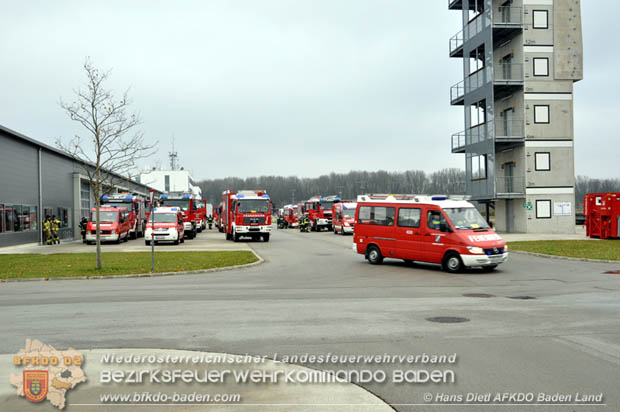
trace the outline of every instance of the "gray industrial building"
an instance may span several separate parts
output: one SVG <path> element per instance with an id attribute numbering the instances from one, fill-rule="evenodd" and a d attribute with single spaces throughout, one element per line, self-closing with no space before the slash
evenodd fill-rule
<path id="1" fill-rule="evenodd" d="M 63 152 L 0 125 L 0 246 L 28 243 L 42 243 L 41 223 L 46 215 L 55 215 L 62 222 L 59 233 L 60 239 L 78 239 L 80 235 L 79 222 L 82 216 L 88 216 L 90 208 L 94 206 L 93 194 L 82 163 Z M 138 193 L 148 198 L 149 187 L 117 175 L 118 181 L 113 190 L 120 192 Z"/>
<path id="2" fill-rule="evenodd" d="M 575 233 L 575 222 L 573 100 L 573 84 L 583 78 L 583 61 L 580 0 L 448 0 L 449 9 L 462 11 L 463 29 L 450 39 L 449 56 L 463 59 L 463 80 L 451 88 L 451 104 L 464 106 L 464 131 L 452 136 L 452 153 L 465 153 L 467 192 L 472 198 L 495 209 L 496 227 L 499 231 L 518 232 Z"/>

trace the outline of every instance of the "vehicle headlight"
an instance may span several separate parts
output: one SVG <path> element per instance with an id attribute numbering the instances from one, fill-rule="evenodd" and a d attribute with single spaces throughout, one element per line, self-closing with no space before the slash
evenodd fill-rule
<path id="1" fill-rule="evenodd" d="M 350 225 L 347 221 L 346 223 L 345 221 L 344 226 L 349 227 Z"/>
<path id="2" fill-rule="evenodd" d="M 504 248 L 504 252 L 507 252 L 508 250 L 508 245 L 505 245 Z"/>
<path id="3" fill-rule="evenodd" d="M 467 246 L 467 249 L 473 254 L 484 254 L 484 250 L 483 249 L 479 247 Z"/>

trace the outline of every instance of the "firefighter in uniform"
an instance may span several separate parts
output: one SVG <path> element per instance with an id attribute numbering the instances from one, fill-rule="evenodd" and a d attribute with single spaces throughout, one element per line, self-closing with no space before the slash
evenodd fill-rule
<path id="1" fill-rule="evenodd" d="M 82 237 L 82 241 L 85 242 L 85 236 L 86 234 L 88 221 L 87 221 L 86 217 L 82 217 L 81 221 L 80 222 L 80 229 Z"/>
<path id="2" fill-rule="evenodd" d="M 207 221 L 209 229 L 212 229 L 213 222 L 214 220 L 212 215 L 209 215 L 207 219 Z"/>
<path id="3" fill-rule="evenodd" d="M 439 214 L 440 213 L 433 212 L 431 215 L 430 221 L 431 223 L 431 227 L 437 230 L 440 230 L 441 228 L 441 218 Z"/>
<path id="4" fill-rule="evenodd" d="M 310 221 L 308 217 L 309 216 L 304 216 L 301 220 L 299 225 L 300 229 L 300 232 L 308 232 L 309 230 Z"/>
<path id="5" fill-rule="evenodd" d="M 45 241 L 47 245 L 51 245 L 52 244 L 52 240 L 51 225 L 50 216 L 48 215 L 43 222 L 42 227 L 45 240 Z"/>
<path id="6" fill-rule="evenodd" d="M 53 215 L 51 221 L 52 242 L 54 244 L 60 244 L 59 235 L 60 221 L 55 217 L 57 216 Z"/>

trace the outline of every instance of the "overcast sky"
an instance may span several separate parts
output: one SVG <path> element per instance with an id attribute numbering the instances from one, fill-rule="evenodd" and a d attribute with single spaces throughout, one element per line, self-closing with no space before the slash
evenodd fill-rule
<path id="1" fill-rule="evenodd" d="M 197 179 L 271 174 L 311 176 L 354 169 L 401 171 L 414 168 L 432 171 L 447 167 L 464 167 L 464 156 L 450 154 L 450 135 L 463 129 L 463 109 L 449 106 L 449 87 L 462 77 L 462 60 L 448 58 L 448 39 L 460 30 L 460 13 L 448 10 L 445 0 L 321 0 L 303 1 L 281 0 L 127 1 L 2 1 L 0 20 L 0 121 L 2 125 L 52 145 L 59 136 L 66 141 L 79 130 L 58 107 L 59 98 L 72 99 L 72 90 L 84 82 L 82 67 L 85 56 L 91 56 L 96 67 L 113 69 L 109 87 L 119 92 L 130 86 L 135 108 L 141 112 L 146 138 L 159 141 L 159 153 L 148 165 L 165 164 L 174 134 L 180 161 Z M 584 0 L 582 6 L 586 79 L 575 86 L 576 173 L 597 177 L 619 177 L 620 127 L 620 98 L 618 38 L 612 35 L 620 9 L 617 0 Z"/>

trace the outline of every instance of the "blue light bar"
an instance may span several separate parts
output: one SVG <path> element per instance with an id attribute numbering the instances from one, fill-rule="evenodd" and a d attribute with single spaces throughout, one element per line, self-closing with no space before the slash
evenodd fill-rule
<path id="1" fill-rule="evenodd" d="M 178 211 L 178 208 L 174 207 L 175 208 L 171 208 L 171 211 Z"/>
<path id="2" fill-rule="evenodd" d="M 446 200 L 447 200 L 447 197 L 445 196 L 434 196 L 431 198 L 433 201 Z"/>
<path id="3" fill-rule="evenodd" d="M 269 195 L 265 194 L 264 193 L 261 197 L 263 198 L 270 199 Z"/>
<path id="4" fill-rule="evenodd" d="M 133 196 L 131 195 L 127 195 L 126 194 L 125 199 L 133 199 Z"/>
<path id="5" fill-rule="evenodd" d="M 164 194 L 160 195 L 160 198 L 168 198 L 168 195 L 167 194 Z"/>
<path id="6" fill-rule="evenodd" d="M 104 195 L 100 198 L 103 200 L 108 200 L 109 198 L 109 196 L 108 195 Z"/>
<path id="7" fill-rule="evenodd" d="M 341 198 L 337 197 L 333 199 L 335 200 L 334 201 L 338 200 L 336 201 L 341 201 Z"/>
<path id="8" fill-rule="evenodd" d="M 186 194 L 182 196 L 184 197 L 182 198 L 189 198 L 192 196 L 188 194 Z"/>
<path id="9" fill-rule="evenodd" d="M 242 194 L 237 194 L 239 195 L 236 195 L 236 198 L 240 199 L 238 198 L 244 198 L 244 195 Z"/>

